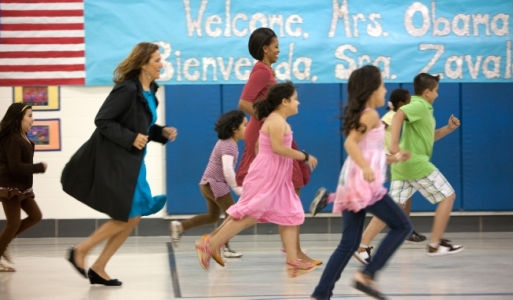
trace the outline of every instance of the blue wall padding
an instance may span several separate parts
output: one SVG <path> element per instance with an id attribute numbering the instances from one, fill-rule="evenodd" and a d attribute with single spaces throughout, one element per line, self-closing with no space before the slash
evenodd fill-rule
<path id="1" fill-rule="evenodd" d="M 440 83 L 439 96 L 434 105 L 437 128 L 446 125 L 450 115 L 454 113 L 462 122 L 462 127 L 450 135 L 435 143 L 432 161 L 446 177 L 456 191 L 454 210 L 472 211 L 479 210 L 513 210 L 513 83 L 477 84 Z M 212 148 L 217 140 L 214 125 L 220 114 L 236 108 L 244 85 L 166 85 L 166 123 L 177 127 L 179 131 L 178 139 L 166 147 L 167 166 L 166 176 L 168 200 L 167 210 L 168 214 L 190 214 L 204 212 L 207 208 L 198 188 L 198 183 L 206 165 Z M 316 190 L 323 185 L 331 191 L 335 189 L 341 165 L 346 156 L 343 146 L 344 139 L 341 133 L 340 108 L 345 104 L 347 86 L 343 84 L 297 84 L 300 105 L 298 115 L 289 118 L 298 145 L 318 158 L 319 166 L 312 174 L 311 181 L 301 192 L 301 198 L 306 212 Z M 412 211 L 432 211 L 436 208 L 417 193 L 413 198 Z M 412 84 L 394 84 L 387 84 L 387 101 L 391 91 L 399 87 L 407 89 L 413 94 Z M 243 142 L 239 141 L 239 151 L 242 156 Z M 378 110 L 381 115 L 387 111 L 384 106 Z M 331 206 L 324 210 L 330 211 Z"/>
<path id="2" fill-rule="evenodd" d="M 214 130 L 214 125 L 221 111 L 221 87 L 217 85 L 206 85 L 202 86 L 188 85 L 177 85 L 173 86 L 166 86 L 166 123 L 178 128 L 178 136 L 175 142 L 166 145 L 166 175 L 168 202 L 167 209 L 168 213 L 195 213 L 207 210 L 205 203 L 199 190 L 198 185 L 209 158 L 210 151 L 217 140 L 217 136 Z"/>
<path id="3" fill-rule="evenodd" d="M 241 96 L 244 85 L 240 84 L 241 85 L 222 85 L 221 88 L 223 98 L 222 101 L 222 112 L 225 113 L 231 110 L 238 109 L 238 105 L 240 97 Z"/>
<path id="4" fill-rule="evenodd" d="M 341 155 L 340 122 L 339 116 L 340 112 L 340 84 L 302 84 L 297 86 L 299 105 L 299 111 L 298 115 L 292 116 L 288 119 L 294 133 L 294 138 L 299 148 L 315 156 L 318 160 L 318 165 L 311 175 L 310 183 L 305 187 L 301 191 L 300 197 L 305 208 L 308 209 L 310 203 L 316 191 L 319 187 L 324 186 L 333 191 L 336 186 L 339 170 L 341 163 Z"/>
<path id="5" fill-rule="evenodd" d="M 513 210 L 512 188 L 513 184 L 513 147 L 512 143 L 513 123 L 513 84 L 473 84 L 467 83 L 461 85 L 463 122 L 462 137 L 463 150 L 462 155 L 462 173 L 464 210 Z"/>

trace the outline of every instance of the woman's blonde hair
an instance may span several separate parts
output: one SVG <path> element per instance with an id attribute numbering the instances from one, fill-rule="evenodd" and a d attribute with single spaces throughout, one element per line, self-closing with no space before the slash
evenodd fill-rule
<path id="1" fill-rule="evenodd" d="M 141 42 L 136 45 L 132 50 L 130 54 L 118 65 L 114 71 L 114 82 L 119 83 L 129 78 L 138 76 L 141 71 L 141 67 L 147 63 L 150 59 L 153 53 L 159 49 L 159 46 L 155 44 L 146 42 Z"/>

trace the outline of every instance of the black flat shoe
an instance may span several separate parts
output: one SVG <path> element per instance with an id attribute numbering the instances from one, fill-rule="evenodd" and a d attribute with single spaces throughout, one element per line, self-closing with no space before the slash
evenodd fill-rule
<path id="1" fill-rule="evenodd" d="M 87 275 L 84 269 L 79 267 L 76 263 L 75 260 L 75 249 L 76 248 L 72 247 L 68 249 L 68 256 L 67 260 L 71 263 L 75 270 L 81 274 L 84 278 L 87 278 Z"/>
<path id="2" fill-rule="evenodd" d="M 102 277 L 93 270 L 90 268 L 88 271 L 87 275 L 88 275 L 90 283 L 93 284 L 101 284 L 107 286 L 121 286 L 122 284 L 122 282 L 117 279 L 115 279 L 107 280 Z"/>
<path id="3" fill-rule="evenodd" d="M 382 300 L 386 300 L 387 299 L 381 292 L 370 285 L 367 285 L 358 281 L 354 280 L 353 285 L 353 287 L 370 296 L 374 298 Z"/>

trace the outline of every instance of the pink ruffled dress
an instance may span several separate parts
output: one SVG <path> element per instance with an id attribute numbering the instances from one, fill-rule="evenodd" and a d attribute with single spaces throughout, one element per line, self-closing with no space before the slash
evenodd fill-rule
<path id="1" fill-rule="evenodd" d="M 246 216 L 256 218 L 260 224 L 267 222 L 282 225 L 301 225 L 304 221 L 304 212 L 301 201 L 295 191 L 292 181 L 293 159 L 276 154 L 272 151 L 270 138 L 267 133 L 260 131 L 259 138 L 259 149 L 257 155 L 251 164 L 243 183 L 243 192 L 237 203 L 231 206 L 226 212 L 235 219 L 240 219 Z M 291 132 L 284 135 L 284 143 L 287 147 L 291 147 L 293 138 Z"/>
<path id="2" fill-rule="evenodd" d="M 385 128 L 381 121 L 379 126 L 370 130 L 359 143 L 359 147 L 364 157 L 374 172 L 375 180 L 371 182 L 366 181 L 363 177 L 362 169 L 349 157 L 345 160 L 341 170 L 335 195 L 333 210 L 334 213 L 339 213 L 344 210 L 348 210 L 356 212 L 381 200 L 388 190 L 383 186 L 386 179 L 386 154 L 384 144 Z"/>

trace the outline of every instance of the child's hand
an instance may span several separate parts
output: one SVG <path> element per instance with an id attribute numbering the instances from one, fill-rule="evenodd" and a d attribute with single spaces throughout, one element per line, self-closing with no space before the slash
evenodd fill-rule
<path id="1" fill-rule="evenodd" d="M 375 177 L 374 171 L 369 167 L 367 167 L 362 170 L 363 172 L 363 176 L 366 181 L 370 182 L 374 181 Z"/>
<path id="2" fill-rule="evenodd" d="M 394 155 L 396 162 L 400 162 L 409 160 L 411 157 L 411 153 L 407 151 L 401 150 Z"/>
<path id="3" fill-rule="evenodd" d="M 395 154 L 400 152 L 401 150 L 398 145 L 390 145 L 389 147 L 389 151 L 392 155 L 396 155 Z"/>
<path id="4" fill-rule="evenodd" d="M 308 161 L 306 163 L 312 171 L 315 169 L 318 163 L 318 162 L 315 156 L 311 155 L 309 155 Z"/>
<path id="5" fill-rule="evenodd" d="M 233 187 L 233 189 L 234 193 L 238 196 L 240 196 L 242 192 L 242 186 L 235 186 L 237 187 Z"/>
<path id="6" fill-rule="evenodd" d="M 453 115 L 451 113 L 451 115 L 448 122 L 448 126 L 450 130 L 454 130 L 460 126 L 461 124 L 459 119 Z"/>

